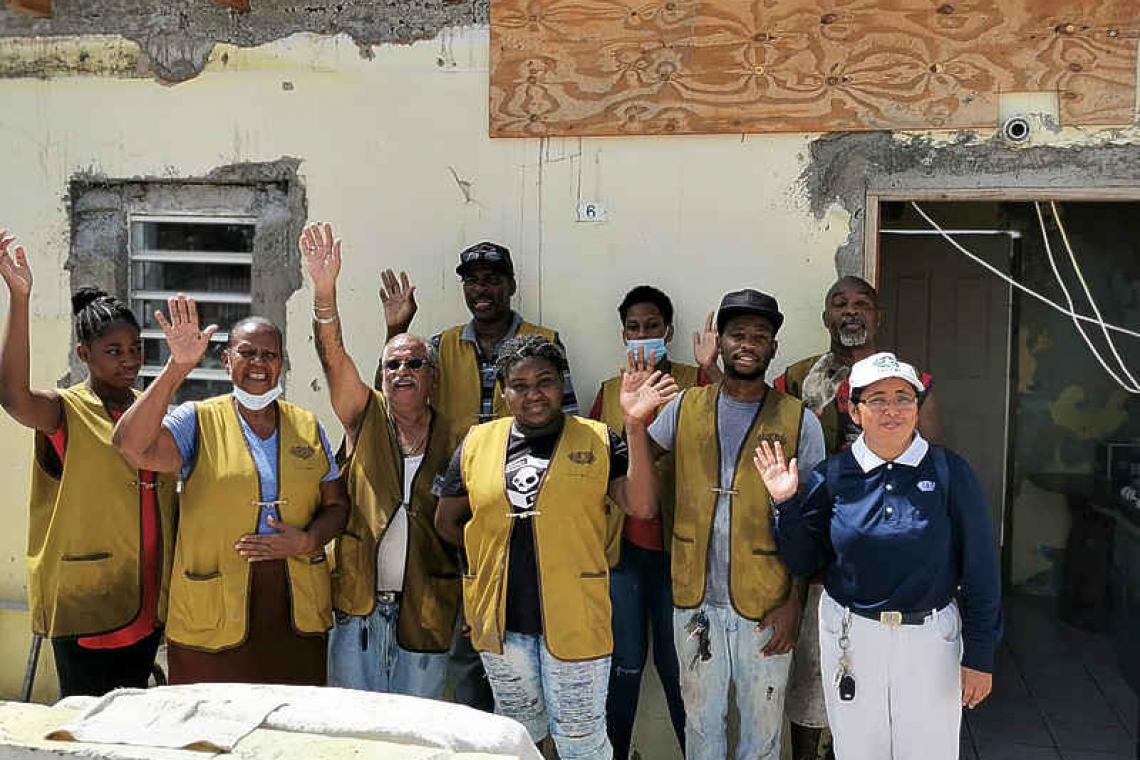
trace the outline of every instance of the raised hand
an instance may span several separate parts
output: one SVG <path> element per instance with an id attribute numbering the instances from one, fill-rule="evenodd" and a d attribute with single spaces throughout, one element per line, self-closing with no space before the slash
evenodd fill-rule
<path id="1" fill-rule="evenodd" d="M 16 238 L 10 235 L 7 230 L 0 229 L 0 275 L 13 295 L 27 297 L 30 293 L 33 281 L 31 268 L 28 263 L 24 248 L 17 245 L 13 250 L 9 250 Z"/>
<path id="2" fill-rule="evenodd" d="M 412 285 L 406 272 L 401 271 L 398 279 L 393 269 L 386 269 L 381 274 L 382 286 L 379 293 L 382 304 L 386 325 L 389 329 L 389 336 L 405 331 L 417 312 L 418 308 L 415 298 L 416 287 Z"/>
<path id="3" fill-rule="evenodd" d="M 627 350 L 628 367 L 622 371 L 623 377 L 631 378 L 630 382 L 639 387 L 652 375 L 656 361 L 656 351 L 651 351 L 646 355 L 644 346 L 638 346 L 636 350 Z"/>
<path id="4" fill-rule="evenodd" d="M 209 346 L 210 338 L 218 329 L 218 325 L 210 325 L 204 330 L 199 330 L 199 321 L 195 301 L 181 294 L 174 298 L 168 299 L 169 319 L 159 311 L 154 314 L 163 330 L 170 352 L 170 360 L 172 364 L 191 368 L 197 365 Z"/>
<path id="5" fill-rule="evenodd" d="M 680 391 L 673 377 L 656 370 L 646 378 L 639 378 L 636 373 L 623 373 L 620 400 L 624 415 L 627 420 L 636 420 L 647 425 L 656 414 L 659 408 L 677 396 Z"/>
<path id="6" fill-rule="evenodd" d="M 317 293 L 329 293 L 333 291 L 341 268 L 341 241 L 334 239 L 331 224 L 314 224 L 306 226 L 299 239 L 298 243 L 305 269 L 312 280 Z"/>
<path id="7" fill-rule="evenodd" d="M 765 438 L 755 450 L 754 464 L 761 477 L 770 496 L 775 503 L 783 502 L 796 494 L 798 487 L 798 478 L 797 459 L 793 458 L 789 463 L 785 461 L 782 445 L 777 439 L 774 448 Z"/>
<path id="8" fill-rule="evenodd" d="M 693 337 L 694 357 L 699 367 L 706 369 L 716 366 L 719 348 L 718 340 L 719 336 L 716 328 L 715 313 L 710 311 L 707 316 L 705 326 L 703 331 L 694 332 Z"/>

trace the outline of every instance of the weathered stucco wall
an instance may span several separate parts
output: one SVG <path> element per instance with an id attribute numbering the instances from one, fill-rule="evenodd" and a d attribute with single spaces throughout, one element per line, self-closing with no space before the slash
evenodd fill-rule
<path id="1" fill-rule="evenodd" d="M 418 10 L 423 36 L 439 35 L 413 44 L 382 44 L 363 56 L 350 30 L 331 36 L 302 32 L 257 47 L 213 46 L 204 73 L 172 88 L 139 73 L 137 47 L 115 36 L 0 38 L 0 150 L 5 157 L 0 194 L 0 225 L 17 232 L 31 253 L 36 279 L 33 320 L 33 383 L 50 387 L 68 371 L 70 344 L 68 294 L 79 285 L 64 268 L 72 246 L 68 191 L 73 179 L 200 178 L 223 166 L 296 158 L 310 219 L 332 222 L 345 241 L 341 296 L 347 343 L 366 375 L 375 367 L 382 335 L 376 290 L 381 267 L 405 268 L 418 286 L 421 312 L 414 329 L 427 334 L 467 318 L 453 270 L 458 249 L 485 237 L 505 242 L 515 254 L 520 283 L 516 306 L 524 315 L 561 329 L 573 364 L 575 384 L 584 405 L 621 360 L 615 306 L 626 289 L 643 281 L 671 292 L 678 306 L 676 355 L 691 359 L 690 336 L 726 289 L 753 285 L 777 295 L 787 317 L 773 371 L 825 343 L 818 316 L 823 292 L 838 270 L 858 271 L 863 219 L 860 197 L 870 176 L 888 182 L 893 171 L 934 185 L 945 174 L 968 186 L 1028 182 L 1048 184 L 1069 169 L 1052 169 L 1051 162 L 1069 154 L 1091 156 L 1079 178 L 1091 185 L 1111 181 L 1136 154 L 1140 131 L 1040 130 L 1029 149 L 1013 149 L 984 135 L 863 135 L 818 140 L 814 135 L 493 141 L 487 138 L 487 28 L 442 26 L 445 22 L 482 20 L 477 4 L 399 3 Z M 9 527 L 0 538 L 0 600 L 18 609 L 26 592 L 23 560 L 30 434 L 0 415 L 0 498 Z M 285 287 L 290 398 L 314 409 L 335 429 L 309 334 L 309 292 Z M 28 35 L 78 33 L 61 10 L 54 21 L 25 20 L 0 12 L 0 33 Z M 195 2 L 183 20 L 192 26 L 215 12 L 240 35 L 250 19 Z M 600 224 L 575 221 L 579 201 L 604 202 L 610 217 Z M 0 696 L 12 696 L 20 678 L 5 660 L 0 668 Z M 280 31 L 231 39 L 244 46 L 277 37 Z M 256 13 L 285 13 L 283 5 L 255 2 Z M 78 9 L 82 0 L 56 0 L 58 8 Z M 343 2 L 340 19 L 364 4 Z M 143 35 L 143 31 L 100 27 L 95 30 Z M 142 19 L 162 16 L 150 1 Z M 279 276 L 295 282 L 299 272 L 282 270 Z M 121 62 L 99 68 L 91 60 Z"/>

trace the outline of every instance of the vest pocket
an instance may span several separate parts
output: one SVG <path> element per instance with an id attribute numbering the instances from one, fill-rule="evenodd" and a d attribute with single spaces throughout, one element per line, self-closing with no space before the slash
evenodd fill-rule
<path id="1" fill-rule="evenodd" d="M 344 532 L 336 540 L 334 548 L 334 567 L 331 578 L 333 593 L 333 604 L 336 609 L 356 615 L 364 614 L 371 605 L 374 589 L 370 589 L 367 581 L 370 576 L 366 571 L 368 558 L 365 554 L 363 543 L 354 533 Z"/>
<path id="2" fill-rule="evenodd" d="M 675 528 L 672 538 L 671 547 L 671 574 L 674 579 L 691 579 L 696 569 L 696 559 L 697 549 L 695 539 L 678 533 Z"/>
<path id="3" fill-rule="evenodd" d="M 181 627 L 185 630 L 194 632 L 213 631 L 222 627 L 224 608 L 224 587 L 221 573 L 217 571 L 206 573 L 196 573 L 186 569 L 181 576 L 175 576 L 170 596 L 170 618 L 181 622 Z"/>
<path id="4" fill-rule="evenodd" d="M 298 557 L 290 557 L 287 561 L 292 599 L 292 615 L 295 628 L 301 633 L 319 633 L 329 630 L 332 626 L 332 594 L 331 579 L 324 550 L 320 549 L 317 553 Z"/>

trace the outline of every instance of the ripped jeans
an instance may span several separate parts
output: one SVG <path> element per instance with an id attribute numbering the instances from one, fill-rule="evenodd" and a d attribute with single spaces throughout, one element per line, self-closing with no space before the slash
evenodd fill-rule
<path id="1" fill-rule="evenodd" d="M 494 695 L 496 713 L 517 720 L 526 727 L 535 743 L 552 734 L 560 759 L 565 760 L 612 760 L 612 749 L 606 731 L 605 709 L 611 657 L 578 662 L 564 662 L 550 655 L 543 636 L 508 632 L 504 635 L 502 656 L 482 651 L 481 655 Z"/>
<path id="2" fill-rule="evenodd" d="M 686 759 L 691 760 L 724 760 L 728 758 L 727 729 L 730 684 L 735 686 L 735 701 L 739 710 L 739 740 L 734 757 L 738 760 L 780 760 L 785 694 L 793 654 L 766 656 L 760 651 L 772 637 L 772 629 L 756 630 L 756 623 L 737 614 L 733 608 L 706 605 L 696 609 L 674 608 L 674 636 L 681 674 L 681 688 L 686 710 Z M 700 608 L 708 618 L 711 658 L 700 660 L 697 640 L 686 632 L 685 627 Z"/>

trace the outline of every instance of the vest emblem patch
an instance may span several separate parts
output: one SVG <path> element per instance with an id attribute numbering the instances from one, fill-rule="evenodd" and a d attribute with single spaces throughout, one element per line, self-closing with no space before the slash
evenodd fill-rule
<path id="1" fill-rule="evenodd" d="M 573 451 L 568 453 L 568 458 L 577 465 L 588 465 L 594 462 L 596 458 L 595 453 L 591 450 L 580 450 L 578 451 Z"/>
<path id="2" fill-rule="evenodd" d="M 935 482 L 928 480 L 922 480 L 917 483 L 917 486 L 920 491 L 927 492 L 932 492 L 935 488 Z"/>
<path id="3" fill-rule="evenodd" d="M 290 453 L 295 457 L 304 460 L 310 459 L 315 454 L 315 450 L 313 447 L 306 445 L 296 445 L 290 449 Z"/>

